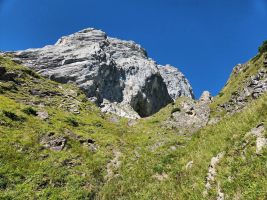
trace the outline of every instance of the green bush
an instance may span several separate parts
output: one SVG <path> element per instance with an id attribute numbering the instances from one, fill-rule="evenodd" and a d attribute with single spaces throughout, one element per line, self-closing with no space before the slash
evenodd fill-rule
<path id="1" fill-rule="evenodd" d="M 21 117 L 14 113 L 10 111 L 5 111 L 4 109 L 3 113 L 5 116 L 14 121 L 23 121 L 26 119 L 22 117 Z"/>
<path id="2" fill-rule="evenodd" d="M 160 163 L 158 164 L 157 164 L 153 167 L 153 171 L 156 173 L 161 174 L 164 172 L 164 166 Z"/>
<path id="3" fill-rule="evenodd" d="M 4 94 L 4 91 L 17 91 L 17 88 L 15 83 L 13 82 L 0 82 L 0 89 Z"/>
<path id="4" fill-rule="evenodd" d="M 267 40 L 263 42 L 262 46 L 259 47 L 258 50 L 260 54 L 265 53 L 263 52 L 267 52 Z"/>
<path id="5" fill-rule="evenodd" d="M 175 107 L 177 108 L 173 108 L 171 111 L 171 115 L 172 114 L 176 112 L 180 112 L 182 110 L 178 107 Z"/>
<path id="6" fill-rule="evenodd" d="M 79 125 L 79 123 L 75 118 L 71 117 L 67 117 L 65 121 L 66 122 L 70 125 L 74 127 L 78 127 Z"/>
<path id="7" fill-rule="evenodd" d="M 31 76 L 38 79 L 40 78 L 40 74 L 39 76 L 37 73 L 30 69 L 26 68 L 22 70 L 22 71 Z"/>
<path id="8" fill-rule="evenodd" d="M 27 107 L 23 109 L 23 112 L 29 115 L 32 115 L 37 116 L 37 112 L 34 108 L 30 107 Z"/>
<path id="9" fill-rule="evenodd" d="M 217 95 L 220 97 L 221 97 L 225 94 L 222 92 L 221 92 Z"/>
<path id="10" fill-rule="evenodd" d="M 8 181 L 6 177 L 4 175 L 0 174 L 0 191 L 2 189 L 6 189 L 7 185 L 8 185 Z"/>
<path id="11" fill-rule="evenodd" d="M 97 121 L 93 123 L 93 126 L 97 127 L 101 128 L 99 127 L 103 127 L 103 126 L 102 122 L 98 121 Z"/>

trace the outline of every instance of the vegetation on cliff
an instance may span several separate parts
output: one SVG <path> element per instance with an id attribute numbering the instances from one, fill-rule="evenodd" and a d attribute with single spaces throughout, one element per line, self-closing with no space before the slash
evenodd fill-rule
<path id="1" fill-rule="evenodd" d="M 252 134 L 251 130 L 258 127 L 267 127 L 267 93 L 255 99 L 248 101 L 246 107 L 234 113 L 227 113 L 221 109 L 219 105 L 229 101 L 232 94 L 240 89 L 247 78 L 257 73 L 263 66 L 264 55 L 250 61 L 247 70 L 232 74 L 226 86 L 219 96 L 215 97 L 211 105 L 212 117 L 219 117 L 219 120 L 201 129 L 195 133 L 181 133 L 174 127 L 165 126 L 165 122 L 170 119 L 172 114 L 180 111 L 181 103 L 187 100 L 182 98 L 164 108 L 159 112 L 150 117 L 137 120 L 130 120 L 112 115 L 103 114 L 95 105 L 87 100 L 85 94 L 74 85 L 68 84 L 60 84 L 41 77 L 31 70 L 13 62 L 8 58 L 0 57 L 0 64 L 2 72 L 0 78 L 0 199 L 208 199 L 212 199 L 222 196 L 227 199 L 267 199 L 267 148 L 263 148 L 257 152 L 257 142 L 258 136 Z M 211 162 L 217 155 L 222 155 L 215 164 Z M 216 167 L 215 173 L 209 173 L 209 166 Z M 266 138 L 266 131 L 259 137 Z"/>

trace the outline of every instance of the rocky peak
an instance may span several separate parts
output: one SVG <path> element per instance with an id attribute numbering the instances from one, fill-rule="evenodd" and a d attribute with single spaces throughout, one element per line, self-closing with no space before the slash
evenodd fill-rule
<path id="1" fill-rule="evenodd" d="M 108 37 L 109 45 L 109 46 L 107 49 L 108 53 L 115 59 L 118 59 L 124 57 L 124 58 L 128 58 L 134 56 L 145 58 L 147 58 L 147 54 L 146 50 L 142 48 L 139 44 L 137 44 L 133 41 L 126 41 L 115 38 Z"/>
<path id="2" fill-rule="evenodd" d="M 103 31 L 94 29 L 95 28 L 89 28 L 80 31 L 76 33 L 72 34 L 68 36 L 64 36 L 59 39 L 56 43 L 55 45 L 61 46 L 72 45 L 79 45 L 79 44 L 83 45 L 87 43 L 94 43 L 103 41 L 107 39 L 107 35 Z"/>
<path id="3" fill-rule="evenodd" d="M 192 89 L 189 83 L 182 73 L 176 68 L 169 66 L 162 67 L 148 57 L 146 51 L 139 45 L 132 41 L 125 41 L 109 37 L 103 31 L 89 28 L 67 36 L 64 36 L 57 41 L 55 45 L 50 45 L 37 49 L 30 49 L 23 51 L 12 52 L 14 59 L 29 67 L 33 68 L 42 75 L 56 81 L 63 83 L 74 82 L 85 92 L 88 98 L 100 106 L 103 112 L 108 112 L 115 113 L 121 116 L 132 118 L 145 117 L 154 113 L 178 97 L 183 96 L 193 97 Z"/>

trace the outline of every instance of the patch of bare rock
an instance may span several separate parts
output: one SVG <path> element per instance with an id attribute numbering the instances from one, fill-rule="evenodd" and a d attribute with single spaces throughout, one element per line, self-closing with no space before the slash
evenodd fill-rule
<path id="1" fill-rule="evenodd" d="M 120 158 L 122 155 L 123 154 L 119 151 L 115 149 L 113 151 L 114 158 L 108 163 L 106 169 L 107 167 L 107 175 L 105 176 L 105 180 L 108 182 L 109 181 L 114 177 L 118 175 L 117 171 L 119 168 L 121 164 Z"/>
<path id="2" fill-rule="evenodd" d="M 204 197 L 208 195 L 209 190 L 211 190 L 214 185 L 215 183 L 216 185 L 216 176 L 217 174 L 216 167 L 222 158 L 224 157 L 225 153 L 226 152 L 221 152 L 216 156 L 212 158 L 209 166 L 208 171 L 206 178 L 205 190 L 203 192 Z M 217 182 L 217 200 L 224 200 L 224 195 L 221 189 L 220 184 L 221 183 Z"/>
<path id="3" fill-rule="evenodd" d="M 179 108 L 174 112 L 173 112 L 171 116 L 165 123 L 166 126 L 171 128 L 176 127 L 180 133 L 191 133 L 195 132 L 206 125 L 207 125 L 209 118 L 210 114 L 210 110 L 209 106 L 212 101 L 212 97 L 208 91 L 204 91 L 202 95 L 198 101 L 196 101 L 192 99 L 187 99 L 182 102 Z"/>

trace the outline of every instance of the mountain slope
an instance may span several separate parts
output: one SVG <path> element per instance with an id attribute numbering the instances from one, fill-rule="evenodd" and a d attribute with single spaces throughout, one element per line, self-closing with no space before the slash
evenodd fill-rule
<path id="1" fill-rule="evenodd" d="M 0 198 L 5 199 L 217 199 L 267 199 L 267 147 L 267 135 L 265 129 L 267 122 L 267 93 L 262 92 L 254 98 L 250 92 L 243 106 L 236 109 L 229 109 L 221 105 L 232 101 L 240 91 L 247 87 L 251 76 L 265 70 L 264 61 L 266 51 L 250 61 L 246 71 L 241 71 L 237 76 L 233 74 L 222 94 L 214 98 L 210 106 L 211 116 L 208 125 L 193 133 L 186 130 L 181 132 L 178 126 L 168 126 L 168 122 L 176 116 L 177 112 L 184 112 L 182 106 L 186 102 L 190 101 L 186 97 L 178 99 L 150 117 L 136 120 L 131 120 L 108 114 L 104 114 L 92 103 L 87 100 L 85 94 L 74 85 L 70 84 L 61 84 L 45 79 L 29 69 L 16 64 L 8 58 L 0 58 L 0 161 Z M 262 76 L 258 83 L 262 83 L 267 80 Z M 191 111 L 188 115 L 193 116 Z"/>

